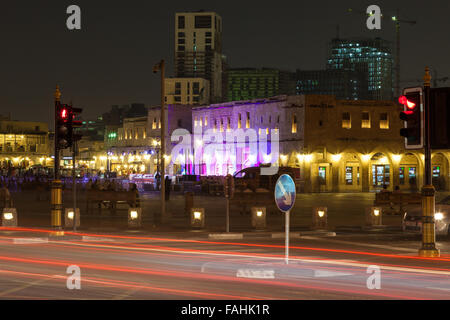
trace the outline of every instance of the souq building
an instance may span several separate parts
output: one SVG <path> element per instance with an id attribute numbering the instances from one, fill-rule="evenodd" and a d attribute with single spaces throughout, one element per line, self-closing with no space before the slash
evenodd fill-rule
<path id="1" fill-rule="evenodd" d="M 402 190 L 419 190 L 424 181 L 424 160 L 423 153 L 404 149 L 404 139 L 398 134 L 403 125 L 398 116 L 403 107 L 391 101 L 357 100 L 338 100 L 332 95 L 300 95 L 296 96 L 279 96 L 271 98 L 232 102 L 192 108 L 192 119 L 193 131 L 198 130 L 197 126 L 201 126 L 203 131 L 211 129 L 224 134 L 236 129 L 253 129 L 260 134 L 274 130 L 279 131 L 279 164 L 300 168 L 302 183 L 299 189 L 304 192 L 366 192 L 382 189 L 385 184 L 388 190 L 393 190 L 396 185 Z M 244 168 L 264 163 L 264 157 L 251 157 L 247 146 L 236 152 L 241 155 L 241 162 L 235 158 L 220 159 L 220 165 L 213 159 L 207 163 L 201 155 L 202 164 L 197 168 L 197 174 L 208 175 L 221 175 L 232 174 Z M 432 159 L 433 182 L 437 189 L 449 190 L 449 153 L 445 151 L 434 151 Z"/>

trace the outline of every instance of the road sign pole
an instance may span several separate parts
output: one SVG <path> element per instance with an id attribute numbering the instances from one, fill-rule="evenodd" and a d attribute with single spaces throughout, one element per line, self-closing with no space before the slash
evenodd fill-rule
<path id="1" fill-rule="evenodd" d="M 230 207 L 229 198 L 228 196 L 226 199 L 226 232 L 228 233 L 230 232 L 229 223 L 229 211 Z"/>
<path id="2" fill-rule="evenodd" d="M 285 215 L 285 260 L 286 264 L 289 264 L 289 240 L 290 222 L 290 211 L 287 211 Z"/>

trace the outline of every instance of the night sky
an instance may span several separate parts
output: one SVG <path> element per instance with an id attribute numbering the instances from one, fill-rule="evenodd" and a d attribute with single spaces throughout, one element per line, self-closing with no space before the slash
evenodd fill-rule
<path id="1" fill-rule="evenodd" d="M 340 26 L 340 37 L 372 37 L 379 36 L 395 43 L 394 24 L 387 19 L 383 20 L 381 31 L 371 31 L 366 28 L 365 15 L 346 13 L 351 6 L 356 11 L 365 11 L 369 4 L 376 4 L 380 6 L 384 15 L 392 15 L 399 6 L 403 18 L 417 21 L 416 26 L 402 25 L 402 80 L 421 79 L 426 64 L 438 70 L 439 77 L 450 76 L 450 44 L 449 37 L 450 25 L 448 0 L 416 1 L 412 0 L 386 1 L 345 0 L 333 1 L 281 1 L 197 1 L 177 0 L 155 1 L 106 1 L 100 0 L 78 1 L 4 1 L 0 7 L 0 114 L 11 114 L 14 120 L 47 121 L 52 128 L 53 106 L 53 94 L 56 83 L 60 85 L 63 95 L 63 102 L 73 102 L 76 106 L 84 108 L 83 118 L 93 118 L 110 109 L 111 105 L 141 102 L 147 105 L 156 105 L 160 99 L 159 76 L 152 73 L 152 66 L 163 57 L 169 63 L 167 76 L 173 76 L 174 12 L 203 10 L 216 12 L 223 17 L 223 53 L 227 56 L 230 67 L 273 67 L 287 70 L 304 69 L 325 69 L 327 41 L 336 36 L 336 25 Z M 73 3 L 82 8 L 82 31 L 69 31 L 66 27 L 66 8 Z M 449 82 L 440 85 L 450 86 Z"/>

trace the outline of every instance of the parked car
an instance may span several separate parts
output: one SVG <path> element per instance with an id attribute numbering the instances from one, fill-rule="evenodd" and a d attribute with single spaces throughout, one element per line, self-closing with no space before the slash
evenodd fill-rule
<path id="1" fill-rule="evenodd" d="M 450 195 L 442 200 L 435 204 L 435 225 L 436 235 L 450 235 Z M 408 230 L 422 232 L 422 207 L 420 206 L 409 207 L 403 218 L 402 227 L 404 231 Z"/>
<path id="2" fill-rule="evenodd" d="M 275 184 L 279 177 L 283 174 L 288 174 L 292 177 L 297 187 L 301 184 L 300 176 L 300 168 L 284 167 L 279 167 L 277 173 L 273 175 L 261 175 L 261 167 L 248 167 L 234 174 L 235 189 L 238 190 L 250 189 L 254 191 L 261 188 L 273 192 L 275 188 Z"/>

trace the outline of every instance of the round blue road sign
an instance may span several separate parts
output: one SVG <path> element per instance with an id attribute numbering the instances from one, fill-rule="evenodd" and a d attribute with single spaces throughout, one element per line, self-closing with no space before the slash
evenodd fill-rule
<path id="1" fill-rule="evenodd" d="M 291 176 L 287 174 L 283 174 L 278 178 L 275 188 L 275 201 L 280 211 L 285 212 L 290 211 L 295 204 L 296 194 L 296 189 L 295 184 Z"/>

